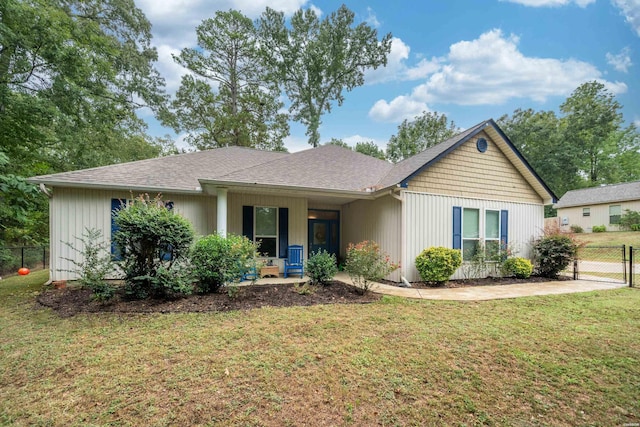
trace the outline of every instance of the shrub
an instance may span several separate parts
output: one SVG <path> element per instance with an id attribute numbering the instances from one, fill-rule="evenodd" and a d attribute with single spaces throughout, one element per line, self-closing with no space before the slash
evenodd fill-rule
<path id="1" fill-rule="evenodd" d="M 212 234 L 198 240 L 191 251 L 191 261 L 194 273 L 199 283 L 199 290 L 204 293 L 217 292 L 223 284 L 237 281 L 252 268 L 256 268 L 257 245 L 246 237 L 230 234 L 225 237 L 218 234 Z"/>
<path id="2" fill-rule="evenodd" d="M 80 260 L 68 258 L 62 258 L 74 264 L 74 270 L 66 270 L 74 273 L 79 277 L 78 281 L 82 286 L 92 290 L 93 298 L 99 301 L 107 301 L 114 298 L 116 287 L 106 281 L 106 276 L 110 273 L 114 271 L 115 265 L 109 252 L 109 244 L 103 238 L 102 231 L 94 228 L 87 228 L 81 237 L 76 237 L 82 244 L 80 250 L 72 242 L 64 242 L 67 246 L 80 255 Z"/>
<path id="3" fill-rule="evenodd" d="M 152 200 L 146 195 L 137 198 L 131 203 L 117 212 L 115 222 L 119 229 L 112 238 L 123 258 L 118 263 L 124 272 L 125 290 L 127 296 L 138 299 L 152 297 L 164 297 L 191 293 L 191 280 L 187 268 L 189 250 L 194 238 L 193 227 L 189 221 L 165 207 L 159 196 Z"/>
<path id="4" fill-rule="evenodd" d="M 382 253 L 378 244 L 372 241 L 364 241 L 354 245 L 350 243 L 347 249 L 347 256 L 345 266 L 345 270 L 358 290 L 363 294 L 367 292 L 375 281 L 380 280 L 392 272 L 399 268 L 398 264 L 393 263 L 388 255 Z"/>
<path id="5" fill-rule="evenodd" d="M 516 278 L 525 279 L 529 278 L 531 275 L 533 270 L 533 266 L 530 260 L 520 257 L 512 257 L 504 261 L 502 265 L 502 274 L 505 276 L 515 276 Z"/>
<path id="6" fill-rule="evenodd" d="M 449 280 L 462 263 L 462 258 L 460 250 L 441 247 L 431 247 L 423 250 L 417 257 L 415 261 L 416 267 L 422 279 L 431 284 L 442 284 Z"/>
<path id="7" fill-rule="evenodd" d="M 307 274 L 311 279 L 312 283 L 317 284 L 324 284 L 333 279 L 338 270 L 336 258 L 334 254 L 330 254 L 324 250 L 319 250 L 318 252 L 312 253 L 307 261 L 305 267 Z"/>
<path id="8" fill-rule="evenodd" d="M 570 228 L 573 233 L 583 233 L 584 231 L 582 227 L 578 225 L 571 225 Z"/>
<path id="9" fill-rule="evenodd" d="M 640 231 L 640 212 L 636 211 L 632 211 L 628 209 L 626 209 L 624 214 L 621 216 L 619 225 L 622 230 Z"/>
<path id="10" fill-rule="evenodd" d="M 538 274 L 544 277 L 548 277 L 553 278 L 557 277 L 559 273 L 567 267 L 571 261 L 575 258 L 578 246 L 569 235 L 562 234 L 552 234 L 543 236 L 534 243 L 535 264 Z"/>
<path id="11" fill-rule="evenodd" d="M 601 225 L 599 226 L 593 226 L 592 228 L 592 232 L 597 233 L 602 232 L 606 232 L 606 227 L 605 225 Z"/>

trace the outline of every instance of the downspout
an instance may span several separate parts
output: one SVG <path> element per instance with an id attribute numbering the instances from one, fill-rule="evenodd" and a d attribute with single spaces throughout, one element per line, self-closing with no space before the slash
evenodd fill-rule
<path id="1" fill-rule="evenodd" d="M 401 203 L 401 235 L 400 237 L 401 253 L 400 269 L 401 283 L 403 283 L 399 286 L 408 287 L 412 287 L 408 281 L 403 274 L 403 269 L 406 264 L 405 261 L 405 237 L 406 233 L 405 218 L 405 206 L 404 199 L 402 196 L 402 189 L 398 187 L 394 189 L 389 191 L 389 195 L 397 200 Z M 397 190 L 400 194 L 396 194 Z"/>
<path id="2" fill-rule="evenodd" d="M 51 249 L 49 252 L 49 266 L 50 264 L 49 273 L 49 279 L 45 282 L 43 286 L 49 286 L 52 282 L 52 270 L 53 266 L 51 256 Z M 46 187 L 44 183 L 40 183 L 39 186 L 40 191 L 49 199 L 52 199 L 53 195 Z M 49 225 L 51 231 L 52 223 L 51 225 L 52 218 L 51 211 L 51 207 L 49 207 L 50 211 L 49 218 Z"/>

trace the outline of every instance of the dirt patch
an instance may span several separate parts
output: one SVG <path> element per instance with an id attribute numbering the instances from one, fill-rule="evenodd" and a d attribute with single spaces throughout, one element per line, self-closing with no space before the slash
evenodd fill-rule
<path id="1" fill-rule="evenodd" d="M 62 317 L 70 317 L 80 313 L 167 313 L 190 312 L 222 312 L 234 310 L 247 310 L 264 307 L 307 306 L 321 304 L 367 303 L 379 300 L 382 295 L 369 292 L 361 296 L 355 287 L 334 280 L 325 286 L 298 286 L 291 284 L 240 286 L 236 298 L 231 298 L 224 289 L 219 293 L 203 295 L 194 295 L 172 300 L 151 300 L 127 301 L 120 291 L 110 303 L 102 303 L 92 300 L 90 290 L 76 287 L 70 287 L 63 289 L 51 289 L 43 291 L 37 298 L 38 305 L 53 309 Z"/>
<path id="2" fill-rule="evenodd" d="M 479 279 L 453 280 L 449 281 L 442 285 L 436 286 L 430 284 L 426 282 L 411 282 L 412 288 L 422 289 L 439 288 L 458 288 L 465 287 L 488 286 L 508 285 L 547 282 L 557 280 L 572 280 L 568 277 L 560 276 L 555 279 L 537 276 L 531 276 L 530 278 L 524 279 L 520 279 L 513 277 L 491 277 Z M 388 282 L 386 283 L 398 286 L 399 284 L 395 282 Z"/>

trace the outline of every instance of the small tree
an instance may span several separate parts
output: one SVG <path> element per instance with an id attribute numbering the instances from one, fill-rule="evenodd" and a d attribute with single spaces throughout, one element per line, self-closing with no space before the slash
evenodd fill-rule
<path id="1" fill-rule="evenodd" d="M 76 247 L 72 242 L 63 242 L 75 252 L 80 255 L 80 261 L 73 258 L 62 258 L 73 264 L 75 268 L 69 271 L 77 274 L 79 283 L 92 291 L 94 299 L 101 301 L 107 301 L 114 297 L 116 287 L 106 281 L 106 276 L 114 271 L 115 265 L 109 252 L 109 244 L 103 239 L 103 235 L 101 230 L 93 228 L 87 228 L 81 237 L 75 237 L 82 243 L 81 248 Z"/>
<path id="2" fill-rule="evenodd" d="M 225 237 L 218 234 L 211 234 L 197 241 L 191 252 L 191 260 L 194 272 L 199 284 L 199 290 L 204 293 L 216 292 L 226 283 L 237 281 L 252 268 L 256 268 L 257 245 L 246 237 L 230 234 Z"/>
<path id="3" fill-rule="evenodd" d="M 632 211 L 628 209 L 626 209 L 624 214 L 621 216 L 619 224 L 621 230 L 627 230 L 636 231 L 640 230 L 640 212 L 636 211 Z"/>
<path id="4" fill-rule="evenodd" d="M 191 290 L 191 280 L 185 267 L 188 260 L 187 256 L 194 237 L 193 227 L 189 221 L 166 207 L 160 196 L 150 200 L 148 195 L 142 195 L 116 213 L 115 222 L 119 229 L 112 238 L 123 257 L 118 263 L 124 272 L 125 290 L 128 296 L 138 299 L 152 297 L 166 297 L 175 294 L 189 294 Z"/>
<path id="5" fill-rule="evenodd" d="M 345 269 L 349 275 L 353 283 L 362 294 L 366 293 L 371 287 L 374 281 L 380 280 L 397 269 L 399 265 L 392 262 L 389 256 L 381 252 L 379 245 L 375 242 L 371 241 L 364 241 L 354 245 L 350 243 L 347 249 L 347 255 Z"/>
<path id="6" fill-rule="evenodd" d="M 417 257 L 415 261 L 417 270 L 423 280 L 431 284 L 435 284 L 439 285 L 445 283 L 452 276 L 462 263 L 462 258 L 460 250 L 453 249 L 442 247 L 431 247 L 423 250 Z"/>
<path id="7" fill-rule="evenodd" d="M 334 277 L 338 270 L 335 254 L 330 254 L 325 250 L 321 250 L 312 254 L 307 261 L 305 269 L 313 284 L 325 284 Z"/>

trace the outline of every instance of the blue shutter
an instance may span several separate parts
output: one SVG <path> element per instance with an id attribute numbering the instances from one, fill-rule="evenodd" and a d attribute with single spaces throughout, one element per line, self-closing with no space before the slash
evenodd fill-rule
<path id="1" fill-rule="evenodd" d="M 500 213 L 501 217 L 500 222 L 500 234 L 501 246 L 503 246 L 506 250 L 506 248 L 508 244 L 508 211 L 506 210 L 501 210 Z"/>
<path id="2" fill-rule="evenodd" d="M 462 208 L 458 206 L 454 206 L 453 209 L 453 249 L 462 249 Z"/>
<path id="3" fill-rule="evenodd" d="M 279 224 L 279 234 L 278 238 L 279 242 L 279 258 L 287 258 L 288 240 L 288 208 L 278 208 Z"/>
<path id="4" fill-rule="evenodd" d="M 113 259 L 117 261 L 122 259 L 122 256 L 116 245 L 114 241 L 114 235 L 119 229 L 115 221 L 117 211 L 126 206 L 126 199 L 111 199 L 111 254 L 113 255 Z"/>
<path id="5" fill-rule="evenodd" d="M 249 240 L 253 241 L 254 237 L 253 227 L 254 219 L 254 210 L 253 206 L 243 206 L 242 232 L 243 236 L 247 237 Z"/>

